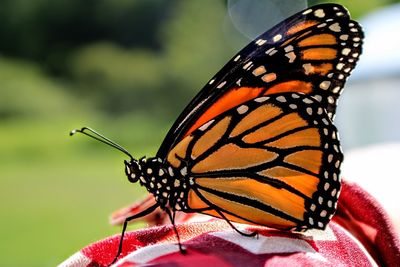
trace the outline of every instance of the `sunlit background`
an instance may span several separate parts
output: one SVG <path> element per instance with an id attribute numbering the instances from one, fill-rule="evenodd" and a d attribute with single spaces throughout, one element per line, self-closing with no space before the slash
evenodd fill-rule
<path id="1" fill-rule="evenodd" d="M 263 0 L 167 0 L 0 0 L 0 257 L 2 266 L 54 266 L 85 245 L 121 230 L 108 224 L 108 216 L 112 211 L 138 199 L 144 191 L 128 182 L 124 174 L 123 161 L 126 157 L 118 151 L 82 136 L 68 137 L 69 130 L 83 126 L 91 126 L 127 148 L 136 157 L 154 155 L 167 131 L 181 110 L 215 72 L 252 38 L 284 18 L 304 8 L 308 2 L 304 0 L 281 1 Z M 381 0 L 348 0 L 335 2 L 345 5 L 355 18 L 364 22 L 367 38 L 364 55 L 340 102 L 337 119 L 347 159 L 344 172 L 348 179 L 357 181 L 374 191 L 379 183 L 389 190 L 382 202 L 392 203 L 394 218 L 400 212 L 394 204 L 400 201 L 394 190 L 399 184 L 398 163 L 400 151 L 399 109 L 400 59 L 398 34 L 400 13 L 399 6 L 389 6 L 399 1 Z M 308 1 L 309 6 L 326 1 Z M 373 177 L 370 181 L 364 177 L 368 174 Z"/>

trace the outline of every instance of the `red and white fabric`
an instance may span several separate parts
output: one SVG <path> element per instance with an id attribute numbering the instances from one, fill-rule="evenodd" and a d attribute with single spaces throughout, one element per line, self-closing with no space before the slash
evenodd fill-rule
<path id="1" fill-rule="evenodd" d="M 233 230 L 225 221 L 198 214 L 190 215 L 180 213 L 177 218 L 177 227 L 182 243 L 186 250 L 186 254 L 180 254 L 173 228 L 165 216 L 159 211 L 145 218 L 150 224 L 161 224 L 147 228 L 126 233 L 121 256 L 114 266 L 126 267 L 131 266 L 224 266 L 228 267 L 257 266 L 400 266 L 400 244 L 396 233 L 387 215 L 375 199 L 357 185 L 344 182 L 337 213 L 324 231 L 311 230 L 304 233 L 293 233 L 262 227 L 239 224 L 234 224 L 242 231 L 258 231 L 258 237 L 248 237 L 242 236 Z M 117 250 L 119 239 L 119 234 L 94 243 L 82 249 L 61 264 L 62 267 L 72 267 L 107 266 L 113 259 Z M 124 216 L 133 213 L 149 204 L 152 200 L 148 197 L 145 201 L 120 211 L 113 216 L 114 222 L 120 222 Z"/>

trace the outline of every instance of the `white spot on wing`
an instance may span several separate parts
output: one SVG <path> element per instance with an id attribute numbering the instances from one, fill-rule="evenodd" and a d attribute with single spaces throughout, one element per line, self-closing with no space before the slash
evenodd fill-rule
<path id="1" fill-rule="evenodd" d="M 255 101 L 259 103 L 261 103 L 266 101 L 270 98 L 266 96 L 263 97 L 260 97 L 255 99 L 254 101 Z"/>
<path id="2" fill-rule="evenodd" d="M 329 29 L 333 31 L 334 32 L 339 32 L 341 31 L 341 27 L 340 27 L 339 23 L 335 22 L 337 23 L 335 23 L 329 26 Z"/>
<path id="3" fill-rule="evenodd" d="M 247 105 L 242 105 L 238 107 L 237 110 L 239 114 L 243 114 L 249 110 L 247 109 L 249 109 Z"/>
<path id="4" fill-rule="evenodd" d="M 331 82 L 329 81 L 324 81 L 320 83 L 319 87 L 324 90 L 330 89 L 329 88 L 331 84 Z"/>
<path id="5" fill-rule="evenodd" d="M 275 73 L 270 73 L 263 75 L 261 79 L 265 82 L 270 82 L 274 81 L 277 77 Z"/>
<path id="6" fill-rule="evenodd" d="M 289 45 L 284 48 L 285 52 L 289 52 L 294 50 L 292 49 L 294 49 L 292 45 Z"/>
<path id="7" fill-rule="evenodd" d="M 278 96 L 276 99 L 277 101 L 282 102 L 286 102 L 286 98 L 283 96 Z"/>
<path id="8" fill-rule="evenodd" d="M 303 102 L 307 104 L 311 104 L 314 102 L 309 98 L 305 98 L 304 97 Z"/>
<path id="9" fill-rule="evenodd" d="M 267 42 L 265 39 L 260 39 L 255 42 L 255 43 L 260 46 L 261 46 Z"/>
<path id="10" fill-rule="evenodd" d="M 268 49 L 265 53 L 269 55 L 270 56 L 274 55 L 277 51 L 273 46 L 272 48 Z"/>
<path id="11" fill-rule="evenodd" d="M 180 173 L 183 175 L 181 176 L 186 176 L 187 174 L 187 169 L 188 168 L 184 167 L 180 170 Z"/>
<path id="12" fill-rule="evenodd" d="M 201 126 L 200 128 L 199 126 L 199 130 L 202 131 L 206 130 L 214 121 L 215 120 L 211 120 L 209 121 Z"/>
<path id="13" fill-rule="evenodd" d="M 273 39 L 274 42 L 277 42 L 282 39 L 282 35 L 280 34 L 278 34 L 274 36 Z"/>
<path id="14" fill-rule="evenodd" d="M 325 15 L 325 13 L 323 9 L 318 9 L 314 11 L 314 15 L 319 18 L 323 18 Z"/>
<path id="15" fill-rule="evenodd" d="M 321 102 L 322 100 L 322 96 L 320 95 L 315 95 L 314 97 L 317 101 Z"/>
<path id="16" fill-rule="evenodd" d="M 172 168 L 170 167 L 169 166 L 168 171 L 169 174 L 172 178 L 174 175 L 174 173 Z"/>
<path id="17" fill-rule="evenodd" d="M 350 54 L 349 53 L 351 52 L 351 49 L 349 48 L 344 48 L 341 53 L 346 56 Z"/>
<path id="18" fill-rule="evenodd" d="M 289 58 L 289 63 L 293 63 L 296 58 L 296 54 L 293 52 L 289 52 L 291 53 L 287 53 L 285 56 Z"/>
<path id="19" fill-rule="evenodd" d="M 267 71 L 266 70 L 264 66 L 261 66 L 257 67 L 257 68 L 252 71 L 254 72 L 252 72 L 254 76 L 258 76 L 263 74 Z"/>
<path id="20" fill-rule="evenodd" d="M 346 64 L 342 63 L 338 63 L 336 66 L 337 71 L 338 70 L 341 70 L 344 66 Z"/>
<path id="21" fill-rule="evenodd" d="M 217 87 L 219 89 L 223 87 L 226 83 L 226 81 L 224 81 L 220 83 Z"/>
<path id="22" fill-rule="evenodd" d="M 248 70 L 253 63 L 251 62 L 253 61 L 250 61 L 246 63 L 243 67 L 243 69 Z"/>
<path id="23" fill-rule="evenodd" d="M 332 92 L 336 94 L 339 93 L 340 89 L 340 86 L 336 86 L 336 87 L 332 89 Z"/>

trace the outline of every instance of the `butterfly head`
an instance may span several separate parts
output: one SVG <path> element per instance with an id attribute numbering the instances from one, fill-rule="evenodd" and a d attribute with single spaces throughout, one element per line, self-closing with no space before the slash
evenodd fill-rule
<path id="1" fill-rule="evenodd" d="M 142 160 L 131 159 L 131 161 L 124 161 L 125 165 L 125 172 L 130 182 L 135 183 L 139 180 L 142 174 L 141 166 L 140 161 Z"/>
<path id="2" fill-rule="evenodd" d="M 138 160 L 134 159 L 130 161 L 125 161 L 125 171 L 129 181 L 133 183 L 139 181 L 142 186 L 145 186 L 148 191 L 153 194 L 156 200 L 160 205 L 161 207 L 165 207 L 168 202 L 172 186 L 171 182 L 172 180 L 170 174 L 166 169 L 163 164 L 161 159 L 157 158 L 144 158 L 144 157 Z"/>

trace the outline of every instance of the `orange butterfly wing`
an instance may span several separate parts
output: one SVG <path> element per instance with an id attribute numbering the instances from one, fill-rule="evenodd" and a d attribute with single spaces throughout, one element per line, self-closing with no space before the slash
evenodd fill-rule
<path id="1" fill-rule="evenodd" d="M 157 154 L 158 158 L 181 172 L 189 184 L 187 193 L 178 199 L 185 199 L 183 211 L 204 213 L 238 222 L 254 223 L 282 229 L 324 228 L 334 214 L 340 189 L 339 172 L 342 156 L 336 130 L 332 123 L 338 98 L 346 80 L 356 63 L 361 52 L 363 33 L 358 23 L 350 19 L 348 13 L 342 6 L 334 4 L 324 4 L 310 8 L 287 19 L 257 38 L 231 59 L 207 84 L 184 110 L 168 133 Z"/>
<path id="2" fill-rule="evenodd" d="M 168 133 L 157 154 L 158 157 L 165 158 L 170 150 L 180 141 L 202 125 L 220 114 L 251 99 L 264 95 L 289 92 L 299 92 L 307 94 L 319 101 L 327 112 L 330 118 L 334 117 L 337 101 L 346 80 L 356 63 L 361 52 L 363 33 L 357 22 L 350 20 L 348 12 L 342 6 L 334 4 L 323 4 L 311 8 L 292 16 L 258 37 L 230 60 L 207 84 L 185 109 Z"/>
<path id="3" fill-rule="evenodd" d="M 172 149 L 166 160 L 178 170 L 185 166 L 191 185 L 187 195 L 187 212 L 200 212 L 219 217 L 220 212 L 231 221 L 251 223 L 282 229 L 291 229 L 324 228 L 334 213 L 340 189 L 339 172 L 342 156 L 336 130 L 327 114 L 319 102 L 313 98 L 299 93 L 286 93 L 260 97 L 246 102 L 217 116 L 187 136 Z"/>

